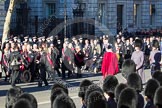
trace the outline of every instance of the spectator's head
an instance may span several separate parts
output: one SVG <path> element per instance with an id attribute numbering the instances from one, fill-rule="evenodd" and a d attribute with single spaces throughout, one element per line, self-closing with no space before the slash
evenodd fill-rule
<path id="1" fill-rule="evenodd" d="M 13 48 L 14 49 L 16 45 L 13 41 L 11 44 L 11 48 Z"/>
<path id="2" fill-rule="evenodd" d="M 136 65 L 133 60 L 127 59 L 127 61 L 126 59 L 122 65 L 122 75 L 126 80 L 128 76 L 130 73 L 135 73 L 136 71 Z"/>
<path id="3" fill-rule="evenodd" d="M 122 91 L 124 89 L 128 87 L 126 84 L 121 83 L 117 85 L 115 89 L 115 97 L 117 102 L 118 102 L 120 94 Z"/>
<path id="4" fill-rule="evenodd" d="M 154 79 L 152 79 L 148 80 L 148 81 L 144 91 L 145 97 L 146 95 L 148 99 L 153 100 L 154 96 L 156 90 L 160 85 L 158 81 Z"/>
<path id="5" fill-rule="evenodd" d="M 36 98 L 31 94 L 25 93 L 21 95 L 18 100 L 20 99 L 24 99 L 28 100 L 31 104 L 33 108 L 37 108 L 38 107 Z"/>
<path id="6" fill-rule="evenodd" d="M 162 108 L 162 87 L 160 87 L 156 90 L 154 98 L 154 104 L 156 107 L 157 108 Z"/>
<path id="7" fill-rule="evenodd" d="M 136 91 L 132 88 L 125 88 L 121 93 L 119 97 L 118 103 L 117 106 L 119 108 L 137 108 L 138 99 Z"/>
<path id="8" fill-rule="evenodd" d="M 91 84 L 93 85 L 90 85 L 86 91 L 84 99 L 85 105 L 87 104 L 87 100 L 90 93 L 94 91 L 98 91 L 102 93 L 103 93 L 102 89 L 98 86 L 95 84 Z"/>
<path id="9" fill-rule="evenodd" d="M 109 97 L 114 98 L 114 93 L 115 89 L 118 84 L 118 81 L 116 77 L 111 75 L 110 75 L 106 77 L 103 83 L 103 91 L 109 95 Z"/>
<path id="10" fill-rule="evenodd" d="M 68 87 L 67 83 L 62 80 L 58 80 L 54 82 L 54 84 L 51 89 L 51 94 L 57 89 L 62 89 L 68 96 Z"/>
<path id="11" fill-rule="evenodd" d="M 54 101 L 53 104 L 53 108 L 76 108 L 76 107 L 72 99 L 68 96 L 64 94 L 60 94 L 62 95 L 58 95 Z"/>
<path id="12" fill-rule="evenodd" d="M 152 43 L 152 48 L 154 49 L 158 49 L 159 48 L 159 44 L 158 40 L 153 40 Z"/>
<path id="13" fill-rule="evenodd" d="M 7 93 L 6 98 L 6 105 L 5 103 L 6 108 L 12 108 L 14 103 L 16 102 L 19 97 L 23 92 L 21 88 L 19 87 L 12 87 L 14 88 L 10 88 Z"/>
<path id="14" fill-rule="evenodd" d="M 90 80 L 84 79 L 86 80 L 84 80 L 80 83 L 80 87 L 78 95 L 81 99 L 82 98 L 83 101 L 85 96 L 86 90 L 87 90 L 89 86 L 93 84 Z"/>
<path id="15" fill-rule="evenodd" d="M 54 89 L 51 93 L 51 98 L 50 96 L 51 104 L 51 108 L 52 108 L 53 103 L 58 95 L 65 94 L 66 94 L 63 90 L 62 88 L 56 88 L 58 89 Z"/>
<path id="16" fill-rule="evenodd" d="M 135 50 L 140 50 L 142 47 L 142 41 L 140 39 L 136 39 L 134 44 L 135 48 Z"/>
<path id="17" fill-rule="evenodd" d="M 109 44 L 107 47 L 107 49 L 112 49 L 113 48 L 112 44 Z"/>
<path id="18" fill-rule="evenodd" d="M 9 49 L 10 48 L 10 44 L 8 43 L 6 43 L 5 46 L 6 49 Z"/>
<path id="19" fill-rule="evenodd" d="M 132 73 L 128 75 L 127 82 L 128 86 L 134 88 L 137 92 L 141 92 L 142 90 L 142 80 L 140 76 L 136 73 Z"/>
<path id="20" fill-rule="evenodd" d="M 78 44 L 75 48 L 76 52 L 78 52 L 82 49 L 81 48 Z"/>
<path id="21" fill-rule="evenodd" d="M 73 44 L 71 43 L 69 43 L 68 48 L 72 49 L 73 48 Z"/>
<path id="22" fill-rule="evenodd" d="M 27 99 L 23 98 L 21 99 L 19 99 L 19 100 L 15 102 L 14 106 L 11 108 L 33 108 L 35 107 L 31 105 L 33 104 Z"/>
<path id="23" fill-rule="evenodd" d="M 152 76 L 153 78 L 157 80 L 160 84 L 162 87 L 162 73 L 160 71 L 156 71 Z"/>
<path id="24" fill-rule="evenodd" d="M 87 38 L 85 41 L 85 44 L 89 44 L 89 40 Z"/>
<path id="25" fill-rule="evenodd" d="M 27 51 L 30 51 L 31 49 L 31 45 L 29 43 L 27 46 Z"/>
<path id="26" fill-rule="evenodd" d="M 94 91 L 90 93 L 87 100 L 87 108 L 107 108 L 107 104 L 106 99 L 103 94 L 103 93 L 98 91 Z"/>

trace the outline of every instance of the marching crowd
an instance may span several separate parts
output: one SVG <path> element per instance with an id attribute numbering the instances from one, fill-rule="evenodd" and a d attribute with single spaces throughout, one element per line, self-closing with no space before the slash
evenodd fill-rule
<path id="1" fill-rule="evenodd" d="M 37 79 L 38 81 L 38 86 L 42 86 L 42 82 L 44 82 L 45 86 L 48 86 L 47 76 L 46 75 L 54 81 L 54 85 L 52 86 L 50 99 L 51 101 L 51 108 L 76 108 L 76 106 L 72 99 L 69 97 L 68 88 L 66 84 L 63 80 L 68 78 L 74 78 L 72 77 L 81 78 L 82 76 L 82 71 L 87 70 L 96 73 L 101 71 L 103 76 L 103 80 L 102 87 L 95 84 L 89 80 L 84 80 L 80 83 L 80 87 L 78 95 L 80 97 L 82 104 L 82 108 L 162 108 L 162 86 L 161 88 L 162 80 L 162 74 L 160 70 L 161 66 L 162 44 L 162 37 L 158 36 L 145 36 L 141 38 L 137 36 L 133 37 L 124 37 L 121 33 L 116 36 L 114 44 L 110 43 L 109 42 L 110 37 L 107 35 L 97 38 L 90 39 L 84 38 L 80 38 L 78 39 L 74 37 L 71 39 L 66 38 L 62 40 L 58 36 L 44 37 L 28 37 L 20 38 L 16 36 L 12 38 L 7 39 L 2 45 L 1 56 L 1 63 L 3 72 L 5 72 L 5 81 L 10 80 L 12 87 L 7 93 L 6 102 L 6 108 L 36 108 L 38 107 L 36 98 L 32 95 L 24 92 L 20 87 L 16 87 L 15 85 L 20 79 L 20 73 L 25 79 L 25 71 L 27 71 L 29 76 L 31 74 L 31 82 Z M 152 78 L 146 82 L 145 78 L 144 69 L 149 67 L 152 77 Z M 116 73 L 122 72 L 121 76 L 124 80 L 121 84 L 116 77 Z M 56 79 L 56 76 L 62 77 L 63 81 Z M 142 96 L 142 91 L 144 92 Z M 68 71 L 68 74 L 65 72 Z M 146 85 L 145 87 L 142 85 Z"/>
<path id="2" fill-rule="evenodd" d="M 45 36 L 36 38 L 36 36 L 32 37 L 26 36 L 22 38 L 16 36 L 5 40 L 2 46 L 1 55 L 1 64 L 2 68 L 0 73 L 2 76 L 2 71 L 5 72 L 5 81 L 10 81 L 12 86 L 15 86 L 15 83 L 19 81 L 21 75 L 25 79 L 27 75 L 28 81 L 33 81 L 38 78 L 38 86 L 42 86 L 42 81 L 47 87 L 48 83 L 46 78 L 48 77 L 54 80 L 56 77 L 56 75 L 64 79 L 73 77 L 82 78 L 82 69 L 87 70 L 96 73 L 101 70 L 102 74 L 103 74 L 103 78 L 109 75 L 113 75 L 117 74 L 120 70 L 123 62 L 127 59 L 132 59 L 135 63 L 137 72 L 141 77 L 144 84 L 145 82 L 145 77 L 142 71 L 146 68 L 151 68 L 151 74 L 153 74 L 155 70 L 160 70 L 160 66 L 162 49 L 162 38 L 159 36 L 145 36 L 141 38 L 137 36 L 135 37 L 126 37 L 119 33 L 115 38 L 114 46 L 111 42 L 110 44 L 108 34 L 98 38 L 89 39 L 85 38 L 77 38 L 73 37 L 72 39 L 64 38 L 66 39 L 61 39 L 57 36 L 53 36 L 45 38 Z M 68 71 L 67 78 L 66 75 L 66 71 Z"/>

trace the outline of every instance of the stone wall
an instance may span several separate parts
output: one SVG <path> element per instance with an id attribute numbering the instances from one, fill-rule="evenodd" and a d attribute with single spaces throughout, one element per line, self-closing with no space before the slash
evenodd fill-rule
<path id="1" fill-rule="evenodd" d="M 3 33 L 3 29 L 5 18 L 6 13 L 4 9 L 4 2 L 2 1 L 0 1 L 0 37 L 1 37 Z"/>
<path id="2" fill-rule="evenodd" d="M 116 34 L 117 28 L 117 5 L 122 5 L 124 6 L 123 13 L 124 13 L 123 18 L 123 29 L 126 28 L 131 29 L 133 30 L 138 28 L 134 25 L 134 4 L 139 4 L 141 7 L 141 21 L 140 28 L 147 28 L 145 29 L 154 28 L 161 28 L 162 26 L 162 0 L 82 0 L 82 2 L 86 4 L 86 8 L 84 13 L 84 17 L 89 18 L 95 18 L 96 22 L 95 23 L 95 34 L 97 35 L 101 35 L 102 33 L 100 32 L 105 31 L 105 33 Z M 46 18 L 46 3 L 56 3 L 56 12 L 55 16 L 58 18 L 64 18 L 64 2 L 65 0 L 28 0 L 28 4 L 31 9 L 30 11 L 30 15 L 29 15 L 31 19 L 34 19 L 35 16 L 38 16 L 39 22 L 39 27 L 43 24 L 42 19 Z M 100 25 L 98 25 L 98 15 L 97 15 L 99 3 L 103 3 L 105 4 L 104 15 L 104 23 Z M 74 0 L 66 0 L 67 8 L 66 9 L 68 18 L 73 18 L 73 8 L 75 8 Z M 4 4 L 2 1 L 0 4 L 0 36 L 2 33 L 2 31 L 5 14 L 4 8 Z M 150 4 L 155 4 L 156 11 L 155 16 L 155 25 L 150 25 Z M 31 26 L 33 27 L 29 29 L 32 29 L 34 33 L 34 25 Z M 14 14 L 12 18 L 16 18 L 14 16 Z"/>

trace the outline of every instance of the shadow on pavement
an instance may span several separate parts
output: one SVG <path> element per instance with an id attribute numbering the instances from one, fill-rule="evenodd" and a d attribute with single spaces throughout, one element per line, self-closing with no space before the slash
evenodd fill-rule
<path id="1" fill-rule="evenodd" d="M 30 93 L 44 91 L 51 90 L 51 86 L 52 86 L 54 82 L 49 82 L 49 86 L 46 86 L 38 87 L 36 83 L 34 82 L 35 83 L 31 83 L 25 84 L 25 83 L 22 85 L 18 85 L 18 84 L 16 85 L 22 87 L 23 91 L 26 92 Z M 83 79 L 79 80 L 75 78 L 71 79 L 70 79 L 66 81 L 67 83 L 67 87 L 70 88 L 74 87 L 78 87 L 80 83 L 82 80 Z M 101 75 L 101 73 L 96 74 L 88 73 L 84 73 L 82 78 L 97 77 Z M 6 96 L 6 94 L 9 88 L 6 90 L 0 90 L 0 98 L 2 96 Z M 8 85 L 6 86 L 11 85 L 9 83 L 5 82 L 0 82 L 0 85 Z M 28 86 L 32 86 L 33 87 L 28 87 Z"/>

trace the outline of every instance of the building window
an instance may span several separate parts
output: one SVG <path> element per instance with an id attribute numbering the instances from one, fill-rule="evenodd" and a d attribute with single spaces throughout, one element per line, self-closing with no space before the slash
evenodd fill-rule
<path id="1" fill-rule="evenodd" d="M 155 25 L 155 4 L 151 4 L 150 7 L 150 25 Z"/>
<path id="2" fill-rule="evenodd" d="M 47 16 L 49 17 L 54 15 L 56 10 L 55 3 L 47 3 Z"/>
<path id="3" fill-rule="evenodd" d="M 140 27 L 141 23 L 141 9 L 140 4 L 134 4 L 134 24 L 136 27 Z"/>
<path id="4" fill-rule="evenodd" d="M 105 8 L 105 4 L 103 3 L 99 3 L 98 8 L 98 19 L 101 24 L 104 24 L 104 20 L 105 12 L 104 13 Z"/>

